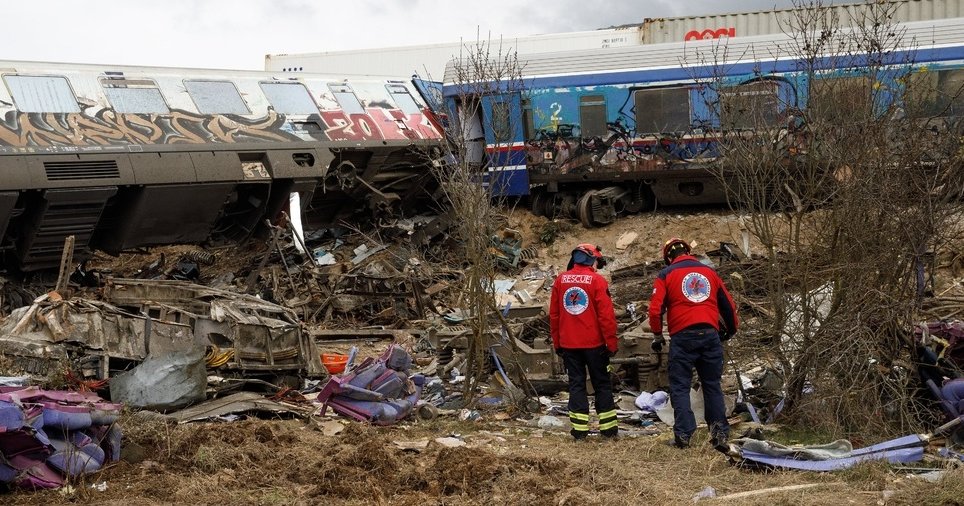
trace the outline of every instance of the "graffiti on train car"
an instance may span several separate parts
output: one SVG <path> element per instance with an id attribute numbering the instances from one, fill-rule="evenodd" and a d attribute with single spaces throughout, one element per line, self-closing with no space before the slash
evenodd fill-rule
<path id="1" fill-rule="evenodd" d="M 422 114 L 415 114 L 407 115 L 399 109 L 367 108 L 365 114 L 357 113 L 349 114 L 342 110 L 325 110 L 320 113 L 322 120 L 328 128 L 324 131 L 327 137 L 334 141 L 352 140 L 356 141 L 369 140 L 413 140 L 437 138 L 439 135 Z"/>
<path id="2" fill-rule="evenodd" d="M 118 114 L 111 109 L 100 109 L 93 113 L 28 113 L 8 111 L 0 123 L 0 151 L 16 151 L 24 147 L 41 148 L 67 146 L 88 146 L 182 144 L 300 141 L 304 138 L 285 130 L 286 121 L 284 116 L 271 111 L 264 117 L 252 119 L 231 115 L 206 116 L 179 110 L 166 115 L 142 114 Z"/>
<path id="3" fill-rule="evenodd" d="M 393 139 L 412 140 L 437 138 L 438 134 L 425 120 L 424 115 L 406 115 L 399 110 L 368 109 L 367 114 L 346 114 L 340 110 L 323 111 L 319 113 L 323 124 L 310 128 L 294 124 L 284 116 L 269 109 L 268 114 L 257 119 L 234 115 L 203 115 L 181 110 L 173 110 L 168 114 L 118 114 L 113 109 L 97 108 L 80 113 L 29 113 L 8 111 L 0 122 L 0 152 L 42 151 L 73 151 L 79 148 L 137 145 L 285 142 L 312 141 L 351 141 Z"/>

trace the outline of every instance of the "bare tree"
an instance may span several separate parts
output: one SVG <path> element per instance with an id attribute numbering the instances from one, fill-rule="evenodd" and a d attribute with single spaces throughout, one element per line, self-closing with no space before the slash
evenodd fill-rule
<path id="1" fill-rule="evenodd" d="M 718 138 L 716 166 L 732 202 L 744 212 L 747 230 L 767 249 L 763 271 L 749 281 L 746 292 L 764 296 L 749 336 L 743 339 L 740 352 L 773 358 L 785 376 L 785 410 L 793 419 L 843 432 L 876 430 L 883 433 L 917 428 L 920 420 L 908 395 L 912 391 L 914 348 L 911 330 L 927 288 L 924 273 L 931 268 L 932 253 L 945 244 L 960 207 L 961 171 L 960 136 L 948 115 L 961 91 L 941 88 L 942 80 L 914 63 L 916 41 L 891 22 L 897 4 L 872 1 L 850 12 L 854 19 L 845 20 L 819 0 L 799 0 L 783 27 L 788 39 L 759 58 L 778 55 L 796 62 L 794 72 L 770 74 L 762 64 L 752 77 L 735 82 L 722 62 L 751 57 L 728 54 L 725 43 L 697 59 L 714 63 L 717 71 L 702 80 L 705 98 L 720 115 L 712 133 Z"/>
<path id="2" fill-rule="evenodd" d="M 435 165 L 435 171 L 454 221 L 455 250 L 451 252 L 461 261 L 464 279 L 458 297 L 469 332 L 467 336 L 465 398 L 471 399 L 480 383 L 488 380 L 495 360 L 515 360 L 515 342 L 496 300 L 494 285 L 499 269 L 499 261 L 504 255 L 498 248 L 507 219 L 502 194 L 512 175 L 507 169 L 514 141 L 522 131 L 521 115 L 517 114 L 523 87 L 521 79 L 522 67 L 515 52 L 506 50 L 500 42 L 479 39 L 473 44 L 465 44 L 461 55 L 448 67 L 445 81 L 457 89 L 454 99 L 444 105 L 448 114 L 445 129 L 447 151 Z M 510 396 L 522 396 L 524 390 L 508 388 Z M 521 374 L 521 367 L 512 368 Z"/>

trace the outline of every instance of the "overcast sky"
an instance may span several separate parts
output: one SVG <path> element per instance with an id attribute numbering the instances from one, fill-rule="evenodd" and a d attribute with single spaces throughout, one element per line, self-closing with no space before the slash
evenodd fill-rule
<path id="1" fill-rule="evenodd" d="M 350 0 L 344 1 L 322 0 L 7 0 L 4 4 L 4 27 L 0 34 L 0 59 L 64 62 L 245 69 L 263 69 L 265 54 L 314 52 L 474 40 L 478 30 L 494 38 L 586 30 L 640 22 L 644 19 L 790 7 L 792 0 L 568 0 L 515 2 L 508 0 Z"/>

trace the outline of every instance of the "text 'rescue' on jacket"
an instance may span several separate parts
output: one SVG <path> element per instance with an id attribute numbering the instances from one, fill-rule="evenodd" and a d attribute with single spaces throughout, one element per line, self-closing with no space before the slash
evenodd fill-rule
<path id="1" fill-rule="evenodd" d="M 551 335 L 554 349 L 567 348 L 577 349 L 594 348 L 605 345 L 611 353 L 615 353 L 618 347 L 616 334 L 617 326 L 613 307 L 606 279 L 589 266 L 576 264 L 573 268 L 560 274 L 556 279 L 553 285 L 549 311 Z"/>

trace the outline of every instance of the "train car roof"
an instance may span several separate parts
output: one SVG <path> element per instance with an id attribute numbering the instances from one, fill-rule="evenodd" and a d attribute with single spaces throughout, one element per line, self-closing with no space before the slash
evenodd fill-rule
<path id="1" fill-rule="evenodd" d="M 739 62 L 794 59 L 801 56 L 791 45 L 793 38 L 787 34 L 770 35 L 617 47 L 612 48 L 553 52 L 517 56 L 523 74 L 515 78 L 541 80 L 550 85 L 548 78 L 562 76 L 586 76 L 633 71 L 721 65 Z M 907 50 L 948 47 L 964 45 L 964 17 L 895 24 L 896 30 L 902 30 L 900 49 Z M 452 60 L 446 66 L 444 81 L 446 88 L 456 84 L 456 65 L 466 60 Z M 841 33 L 855 32 L 857 28 L 842 28 Z"/>
<path id="2" fill-rule="evenodd" d="M 335 82 L 348 80 L 353 81 L 409 81 L 411 77 L 399 76 L 359 75 L 341 75 L 301 72 L 286 72 L 253 70 L 177 67 L 123 65 L 91 63 L 75 63 L 9 60 L 0 60 L 0 73 L 19 72 L 41 72 L 45 73 L 66 72 L 126 73 L 147 75 L 222 76 L 229 78 L 254 78 L 283 80 L 288 79 L 320 79 Z"/>

